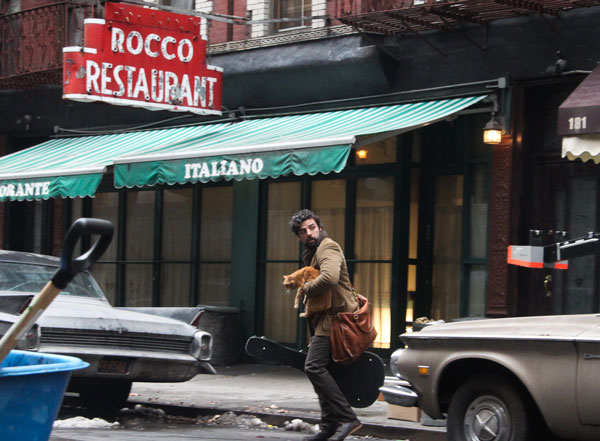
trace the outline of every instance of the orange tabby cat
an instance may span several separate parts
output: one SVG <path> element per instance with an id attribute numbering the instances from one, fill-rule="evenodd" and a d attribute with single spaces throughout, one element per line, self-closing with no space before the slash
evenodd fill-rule
<path id="1" fill-rule="evenodd" d="M 302 290 L 300 289 L 304 284 L 306 282 L 315 279 L 320 275 L 320 271 L 310 266 L 306 266 L 289 275 L 283 275 L 283 285 L 286 290 L 291 291 L 293 288 L 297 290 L 295 298 L 294 306 L 295 310 L 299 308 L 302 295 Z M 330 309 L 332 305 L 332 295 L 331 291 L 329 291 L 320 296 L 307 298 L 304 300 L 305 306 L 305 311 L 298 316 L 302 317 L 307 317 L 316 312 L 321 312 Z"/>

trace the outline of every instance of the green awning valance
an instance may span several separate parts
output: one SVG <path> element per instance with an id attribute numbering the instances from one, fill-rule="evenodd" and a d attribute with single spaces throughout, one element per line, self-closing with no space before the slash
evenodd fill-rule
<path id="1" fill-rule="evenodd" d="M 351 148 L 369 142 L 373 137 L 392 136 L 445 118 L 483 100 L 485 96 L 470 97 L 299 115 L 249 119 L 233 123 L 222 123 L 94 136 L 54 139 L 30 148 L 0 158 L 0 200 L 30 200 L 57 197 L 94 196 L 102 176 L 109 167 L 113 167 L 116 188 L 168 184 L 250 179 L 295 175 L 338 172 L 344 168 Z"/>
<path id="2" fill-rule="evenodd" d="M 263 153 L 234 154 L 196 158 L 119 164 L 115 165 L 115 186 L 120 187 L 125 186 L 129 187 L 151 185 L 162 183 L 166 184 L 205 182 L 223 180 L 236 180 L 275 177 L 293 174 L 297 175 L 322 173 L 339 172 L 344 168 L 350 151 L 350 145 L 344 145 L 289 151 L 270 151 Z"/>

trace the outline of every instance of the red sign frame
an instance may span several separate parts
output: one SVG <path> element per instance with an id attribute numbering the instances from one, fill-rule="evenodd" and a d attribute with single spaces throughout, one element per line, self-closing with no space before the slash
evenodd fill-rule
<path id="1" fill-rule="evenodd" d="M 200 17 L 190 16 L 121 3 L 106 2 L 105 7 L 105 19 L 86 19 L 84 23 L 84 47 L 63 47 L 63 98 L 85 102 L 105 102 L 110 104 L 140 107 L 152 110 L 164 110 L 202 114 L 221 115 L 223 69 L 206 64 L 206 41 L 200 34 Z"/>

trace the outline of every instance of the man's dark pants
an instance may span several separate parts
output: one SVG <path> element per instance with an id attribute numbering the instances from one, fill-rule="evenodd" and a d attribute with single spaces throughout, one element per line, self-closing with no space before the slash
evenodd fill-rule
<path id="1" fill-rule="evenodd" d="M 352 421 L 357 418 L 349 403 L 326 368 L 331 361 L 330 341 L 328 336 L 313 336 L 309 348 L 305 364 L 305 371 L 314 388 L 318 396 L 321 409 L 321 426 L 334 427 L 341 423 Z"/>

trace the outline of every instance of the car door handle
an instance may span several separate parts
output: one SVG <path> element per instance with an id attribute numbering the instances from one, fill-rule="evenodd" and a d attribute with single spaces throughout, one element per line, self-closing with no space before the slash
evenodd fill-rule
<path id="1" fill-rule="evenodd" d="M 546 275 L 543 283 L 546 297 L 551 297 L 552 295 L 551 287 L 552 277 L 551 275 Z"/>

